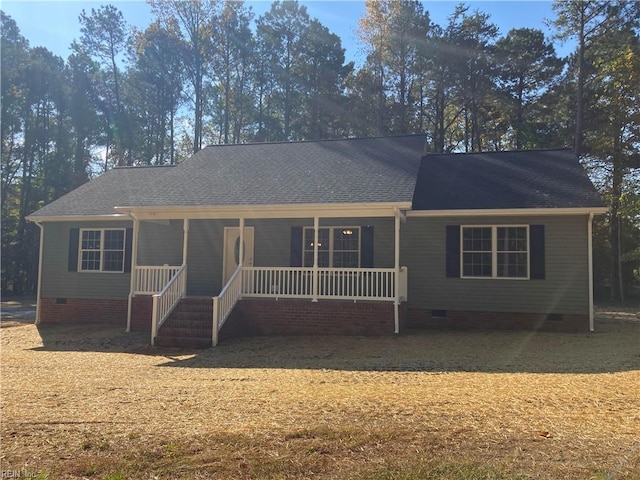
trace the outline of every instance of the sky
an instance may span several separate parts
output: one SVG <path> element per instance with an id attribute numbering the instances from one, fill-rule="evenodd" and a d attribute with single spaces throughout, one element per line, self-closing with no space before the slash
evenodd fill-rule
<path id="1" fill-rule="evenodd" d="M 71 42 L 80 37 L 80 27 L 78 18 L 83 9 L 88 12 L 93 8 L 98 9 L 101 5 L 111 3 L 121 10 L 126 21 L 139 29 L 145 29 L 153 20 L 150 7 L 144 0 L 96 0 L 92 1 L 80 0 L 0 0 L 0 8 L 16 21 L 22 35 L 28 39 L 31 47 L 42 46 L 65 59 L 69 56 Z M 350 0 L 321 0 L 303 1 L 299 3 L 305 5 L 311 18 L 316 18 L 332 32 L 341 38 L 347 61 L 355 61 L 357 65 L 362 65 L 363 55 L 356 34 L 358 21 L 365 13 L 364 1 Z M 479 10 L 491 15 L 491 21 L 499 27 L 500 35 L 505 35 L 511 28 L 537 28 L 543 31 L 548 38 L 553 33 L 545 22 L 554 18 L 554 14 L 551 8 L 552 2 L 544 0 L 486 0 L 464 2 L 474 10 Z M 433 22 L 444 26 L 455 7 L 460 2 L 448 0 L 427 0 L 423 3 Z M 257 17 L 269 9 L 272 2 L 269 0 L 245 1 L 246 6 L 251 6 Z M 571 44 L 556 44 L 557 55 L 565 56 L 572 52 Z"/>

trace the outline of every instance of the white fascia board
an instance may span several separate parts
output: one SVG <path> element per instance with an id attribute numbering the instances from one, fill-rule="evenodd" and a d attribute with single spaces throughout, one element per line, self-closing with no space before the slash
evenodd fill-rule
<path id="1" fill-rule="evenodd" d="M 393 217 L 397 209 L 406 210 L 411 208 L 411 202 L 391 203 L 307 204 L 281 205 L 245 205 L 223 206 L 190 206 L 180 207 L 176 206 L 158 207 L 115 207 L 116 211 L 127 215 L 133 213 L 138 219 L 226 219 L 249 218 L 255 219 L 262 218 L 292 218 L 335 217 Z"/>
<path id="2" fill-rule="evenodd" d="M 31 215 L 26 217 L 26 220 L 34 223 L 57 222 L 76 222 L 99 221 L 126 221 L 131 219 L 128 215 L 121 213 L 115 213 L 117 214 L 101 215 L 70 215 L 48 216 L 35 216 Z"/>
<path id="3" fill-rule="evenodd" d="M 608 212 L 608 207 L 582 207 L 580 208 L 531 208 L 509 209 L 476 209 L 454 210 L 411 210 L 406 213 L 407 217 L 429 217 L 433 218 L 444 217 L 495 216 L 559 216 L 599 214 L 604 214 Z"/>

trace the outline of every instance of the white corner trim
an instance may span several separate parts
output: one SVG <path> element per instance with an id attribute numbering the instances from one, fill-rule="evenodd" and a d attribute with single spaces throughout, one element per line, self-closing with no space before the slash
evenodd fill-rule
<path id="1" fill-rule="evenodd" d="M 588 294 L 589 302 L 589 328 L 592 333 L 595 329 L 594 310 L 594 292 L 593 269 L 593 224 L 594 214 L 590 213 L 588 220 L 588 286 L 589 290 Z"/>
<path id="2" fill-rule="evenodd" d="M 44 244 L 44 229 L 43 225 L 39 222 L 33 222 L 38 226 L 40 230 L 39 252 L 38 273 L 37 285 L 36 306 L 36 317 L 35 324 L 39 326 L 41 319 L 41 308 L 40 304 L 42 287 L 43 260 Z"/>

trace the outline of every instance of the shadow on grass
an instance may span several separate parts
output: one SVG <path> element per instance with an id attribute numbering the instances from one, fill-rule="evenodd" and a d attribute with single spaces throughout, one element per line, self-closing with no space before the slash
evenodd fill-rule
<path id="1" fill-rule="evenodd" d="M 527 373 L 608 373 L 640 370 L 640 321 L 635 312 L 614 312 L 613 316 L 605 313 L 597 319 L 596 332 L 575 334 L 521 331 L 415 331 L 395 336 L 369 337 L 341 336 L 281 336 L 238 338 L 224 341 L 214 348 L 202 350 L 150 347 L 148 333 L 138 332 L 126 333 L 123 327 L 107 325 L 79 325 L 37 326 L 44 346 L 32 349 L 38 351 L 76 351 L 115 352 L 162 357 L 159 367 L 227 369 L 257 368 L 268 369 L 317 369 L 359 371 L 429 372 L 435 374 L 458 372 Z"/>
<path id="2" fill-rule="evenodd" d="M 30 349 L 34 351 L 79 351 L 125 353 L 159 355 L 158 350 L 149 345 L 149 334 L 145 332 L 133 332 L 127 333 L 125 325 L 117 326 L 110 324 L 73 324 L 67 325 L 53 324 L 35 325 L 43 345 Z"/>
<path id="3" fill-rule="evenodd" d="M 236 339 L 221 343 L 218 347 L 168 361 L 160 366 L 188 368 L 246 368 L 317 369 L 363 371 L 429 372 L 435 374 L 459 372 L 521 373 L 609 373 L 640 370 L 640 325 L 613 325 L 604 332 L 583 334 L 479 331 L 467 332 L 437 331 L 413 332 L 394 337 L 271 337 Z"/>

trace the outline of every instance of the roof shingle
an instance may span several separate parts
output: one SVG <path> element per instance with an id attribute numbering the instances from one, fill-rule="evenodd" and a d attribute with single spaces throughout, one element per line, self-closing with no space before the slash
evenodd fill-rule
<path id="1" fill-rule="evenodd" d="M 569 150 L 545 150 L 452 154 L 430 154 L 423 158 L 417 182 L 413 205 L 413 210 L 513 209 L 518 208 L 578 208 L 603 207 L 604 203 L 586 174 L 577 157 Z"/>
<path id="2" fill-rule="evenodd" d="M 421 158 L 424 145 L 424 135 L 373 138 L 210 146 L 202 150 L 183 163 L 173 167 L 134 167 L 113 169 L 35 212 L 32 217 L 109 215 L 115 213 L 114 207 L 217 206 L 376 203 L 413 203 L 413 210 L 421 210 L 602 207 L 603 203 L 574 154 L 567 150 L 550 150 L 461 154 L 431 154 Z"/>
<path id="3" fill-rule="evenodd" d="M 150 196 L 139 198 L 139 202 L 127 206 L 207 205 L 216 206 L 399 202 L 411 202 L 424 141 L 424 136 L 412 135 L 394 137 L 252 144 L 224 145 L 206 147 L 174 170 L 171 175 L 162 178 Z"/>

